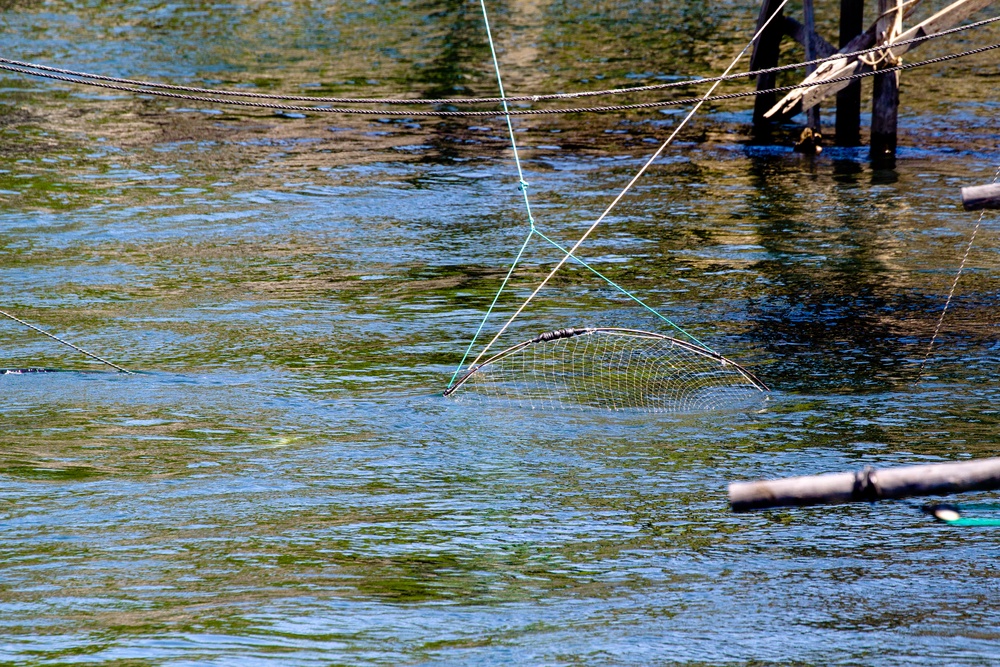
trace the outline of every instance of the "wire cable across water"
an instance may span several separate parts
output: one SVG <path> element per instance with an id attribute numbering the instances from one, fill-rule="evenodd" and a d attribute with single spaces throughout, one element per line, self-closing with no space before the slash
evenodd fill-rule
<path id="1" fill-rule="evenodd" d="M 295 101 L 325 104 L 437 105 L 496 104 L 503 102 L 531 102 L 574 99 L 588 97 L 630 94 L 724 81 L 736 80 L 808 67 L 839 59 L 851 58 L 885 50 L 884 44 L 847 53 L 837 53 L 821 58 L 742 73 L 703 78 L 685 77 L 684 80 L 632 87 L 565 93 L 530 94 L 500 97 L 468 98 L 395 98 L 327 97 L 262 93 L 187 86 L 96 74 L 0 57 L 0 64 L 11 66 L 0 68 L 35 76 L 86 84 L 82 79 L 142 88 L 250 99 Z M 954 28 L 897 42 L 893 46 L 916 44 L 991 24 L 1000 20 L 998 16 Z M 47 73 L 64 76 L 48 77 Z M 146 94 L 154 94 L 147 89 Z"/>
<path id="2" fill-rule="evenodd" d="M 1000 42 L 991 45 L 912 63 L 906 63 L 873 71 L 857 73 L 847 76 L 766 89 L 700 97 L 692 97 L 654 102 L 603 106 L 539 109 L 514 109 L 505 111 L 417 110 L 366 109 L 339 107 L 292 105 L 188 95 L 76 79 L 64 76 L 32 71 L 0 62 L 0 70 L 140 95 L 147 95 L 186 101 L 291 112 L 392 117 L 493 117 L 503 114 L 522 116 L 585 113 L 601 113 L 648 109 L 659 109 L 708 102 L 713 102 L 750 97 L 771 93 L 782 93 L 797 89 L 857 80 L 877 75 L 923 67 L 970 56 L 1000 48 Z M 716 83 L 727 79 L 716 78 Z"/>

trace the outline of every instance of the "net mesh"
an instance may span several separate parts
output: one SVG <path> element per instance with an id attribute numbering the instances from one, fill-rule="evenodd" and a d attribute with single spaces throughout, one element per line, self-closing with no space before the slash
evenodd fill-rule
<path id="1" fill-rule="evenodd" d="M 768 389 L 751 374 L 737 364 L 696 345 L 655 333 L 624 329 L 597 328 L 593 329 L 565 329 L 548 333 L 507 349 L 467 372 L 446 393 L 462 400 L 505 401 L 532 408 L 588 407 L 645 412 L 686 412 L 740 408 L 762 399 Z"/>

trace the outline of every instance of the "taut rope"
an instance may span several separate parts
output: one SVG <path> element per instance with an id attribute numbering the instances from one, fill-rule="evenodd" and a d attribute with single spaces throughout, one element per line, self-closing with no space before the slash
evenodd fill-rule
<path id="1" fill-rule="evenodd" d="M 114 368 L 120 372 L 127 374 L 132 374 L 130 371 L 114 363 L 100 357 L 42 329 L 15 316 L 0 309 L 0 314 L 33 330 L 75 350 L 85 355 Z"/>
<path id="2" fill-rule="evenodd" d="M 555 274 L 571 258 L 575 259 L 575 252 L 621 200 L 661 154 L 720 84 L 721 80 L 715 82 L 705 95 L 698 100 L 696 104 L 662 144 L 650 157 L 621 191 L 569 250 L 564 252 L 564 256 L 509 318 L 469 366 L 470 368 L 476 365 Z M 733 60 L 722 75 L 727 76 L 789 0 L 783 0 L 762 25 L 753 37 Z M 636 298 L 631 297 L 647 308 L 669 322 L 665 317 Z M 529 231 L 529 237 L 534 230 Z M 681 328 L 673 325 L 682 332 Z M 622 291 L 632 296 L 623 289 Z"/>
<path id="3" fill-rule="evenodd" d="M 950 304 L 953 299 L 956 289 L 984 217 L 987 210 L 983 209 L 974 227 L 953 280 L 944 306 L 940 314 L 931 339 L 926 350 L 920 366 L 919 375 L 922 376 L 927 361 L 938 336 Z M 992 179 L 992 183 L 996 183 L 1000 175 L 1000 168 L 999 166 Z"/>

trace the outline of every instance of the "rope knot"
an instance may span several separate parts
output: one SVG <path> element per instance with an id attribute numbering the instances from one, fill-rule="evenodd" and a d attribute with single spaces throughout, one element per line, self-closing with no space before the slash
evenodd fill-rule
<path id="1" fill-rule="evenodd" d="M 879 32 L 877 42 L 878 46 L 886 46 L 884 49 L 860 56 L 858 59 L 863 63 L 869 65 L 872 69 L 877 70 L 886 67 L 894 67 L 898 65 L 902 62 L 902 58 L 894 54 L 891 48 L 893 42 L 897 41 L 901 31 L 901 20 L 898 16 L 893 24 L 889 26 L 888 30 Z"/>
<path id="2" fill-rule="evenodd" d="M 855 474 L 854 486 L 852 496 L 857 499 L 872 502 L 882 499 L 882 491 L 877 478 L 877 472 L 872 466 L 866 466 Z"/>
<path id="3" fill-rule="evenodd" d="M 526 192 L 529 184 L 521 178 L 518 185 L 518 189 L 523 192 Z"/>

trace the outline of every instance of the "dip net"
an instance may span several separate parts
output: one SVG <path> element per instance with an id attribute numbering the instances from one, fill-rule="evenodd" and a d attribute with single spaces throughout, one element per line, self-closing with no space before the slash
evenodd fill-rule
<path id="1" fill-rule="evenodd" d="M 465 400 L 502 401 L 533 408 L 587 407 L 644 412 L 690 412 L 750 407 L 764 397 L 767 387 L 746 369 L 714 352 L 700 346 L 657 333 L 619 328 L 570 328 L 549 332 L 504 350 L 466 371 L 444 394 Z"/>
<path id="2" fill-rule="evenodd" d="M 443 395 L 479 400 L 497 400 L 530 407 L 588 407 L 646 412 L 680 412 L 744 408 L 766 396 L 767 387 L 742 367 L 708 348 L 631 292 L 604 275 L 577 253 L 581 246 L 652 165 L 779 13 L 788 0 L 782 0 L 723 74 L 702 97 L 606 208 L 569 247 L 539 229 L 532 215 L 527 186 L 521 164 L 486 9 L 486 0 L 480 1 L 519 183 L 529 224 L 528 232 Z M 574 328 L 554 330 L 486 357 L 495 344 L 561 268 L 571 262 L 582 267 L 695 342 L 689 342 L 656 333 L 622 328 Z M 561 257 L 467 367 L 466 361 L 532 240 L 537 237 L 560 252 Z"/>

